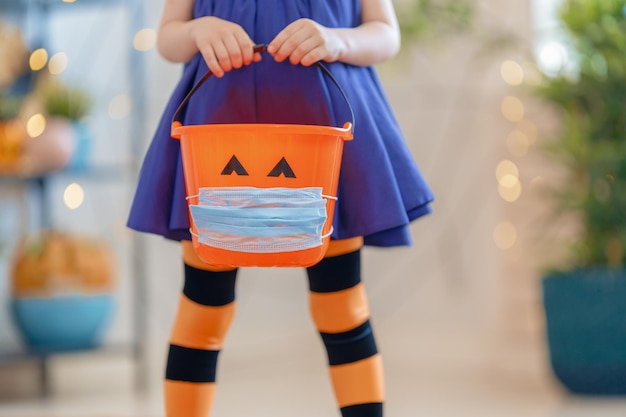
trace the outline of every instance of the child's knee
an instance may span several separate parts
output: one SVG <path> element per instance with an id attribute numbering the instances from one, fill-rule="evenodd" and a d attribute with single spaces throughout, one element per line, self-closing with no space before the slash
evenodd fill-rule
<path id="1" fill-rule="evenodd" d="M 347 331 L 355 328 L 367 321 L 370 316 L 369 306 L 365 289 L 362 283 L 350 287 L 339 291 L 329 292 L 309 292 L 310 312 L 313 320 L 318 330 L 322 332 L 335 333 Z"/>
<path id="2" fill-rule="evenodd" d="M 214 350 L 219 350 L 222 346 L 235 314 L 236 306 L 234 301 L 224 305 L 216 306 L 211 306 L 199 304 L 191 300 L 183 294 L 180 298 L 178 309 L 170 339 L 171 343 L 179 346 L 197 349 Z"/>
<path id="3" fill-rule="evenodd" d="M 180 297 L 177 313 L 171 335 L 171 343 L 183 347 L 198 349 L 220 350 L 235 314 L 236 305 L 235 298 L 236 270 L 217 272 L 198 269 L 185 264 L 185 281 L 183 291 Z"/>

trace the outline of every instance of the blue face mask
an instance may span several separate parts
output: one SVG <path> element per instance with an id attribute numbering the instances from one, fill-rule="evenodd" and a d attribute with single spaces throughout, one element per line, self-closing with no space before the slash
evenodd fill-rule
<path id="1" fill-rule="evenodd" d="M 208 246 L 239 252 L 268 253 L 297 251 L 322 246 L 322 230 L 327 218 L 325 197 L 320 187 L 300 188 L 213 187 L 200 188 L 198 197 L 198 205 L 190 205 L 191 214 L 198 233 L 198 241 Z"/>

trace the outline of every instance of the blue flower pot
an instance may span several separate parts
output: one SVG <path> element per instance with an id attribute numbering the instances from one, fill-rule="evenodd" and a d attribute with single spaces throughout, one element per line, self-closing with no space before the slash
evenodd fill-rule
<path id="1" fill-rule="evenodd" d="M 583 269 L 547 276 L 542 283 L 548 345 L 551 365 L 558 380 L 571 392 L 577 394 L 602 395 L 626 395 L 626 271 L 621 269 L 595 268 L 597 269 Z"/>
<path id="2" fill-rule="evenodd" d="M 66 168 L 75 172 L 82 172 L 88 169 L 90 164 L 93 136 L 88 123 L 79 121 L 73 121 L 72 125 L 75 135 L 75 148 L 73 152 Z"/>
<path id="3" fill-rule="evenodd" d="M 31 352 L 39 354 L 44 354 L 62 351 L 89 349 L 97 347 L 100 343 L 104 332 L 110 323 L 115 309 L 115 301 L 114 296 L 107 294 L 99 295 L 73 295 L 44 298 L 17 298 L 12 300 L 12 311 L 17 327 L 22 335 L 25 343 Z"/>

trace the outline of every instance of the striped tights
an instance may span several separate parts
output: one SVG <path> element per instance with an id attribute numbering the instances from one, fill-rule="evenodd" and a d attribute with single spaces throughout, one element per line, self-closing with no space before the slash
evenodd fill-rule
<path id="1" fill-rule="evenodd" d="M 360 249 L 352 252 L 324 258 L 321 262 L 307 269 L 309 281 L 309 304 L 311 316 L 327 352 L 330 377 L 337 404 L 343 417 L 383 417 L 384 390 L 382 361 L 377 349 L 371 326 L 366 294 L 361 278 L 360 263 Z M 209 417 L 214 397 L 216 382 L 216 367 L 219 353 L 236 310 L 235 287 L 237 270 L 210 271 L 185 264 L 185 281 L 172 331 L 164 386 L 167 417 Z"/>

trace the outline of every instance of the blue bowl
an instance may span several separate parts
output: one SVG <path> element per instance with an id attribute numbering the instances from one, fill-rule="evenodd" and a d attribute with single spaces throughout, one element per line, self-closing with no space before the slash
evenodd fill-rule
<path id="1" fill-rule="evenodd" d="M 72 295 L 43 298 L 17 298 L 12 300 L 12 312 L 17 326 L 29 350 L 34 353 L 43 354 L 62 351 L 90 349 L 97 347 L 100 343 L 103 334 L 110 323 L 115 309 L 115 298 L 109 294 L 97 295 Z"/>

